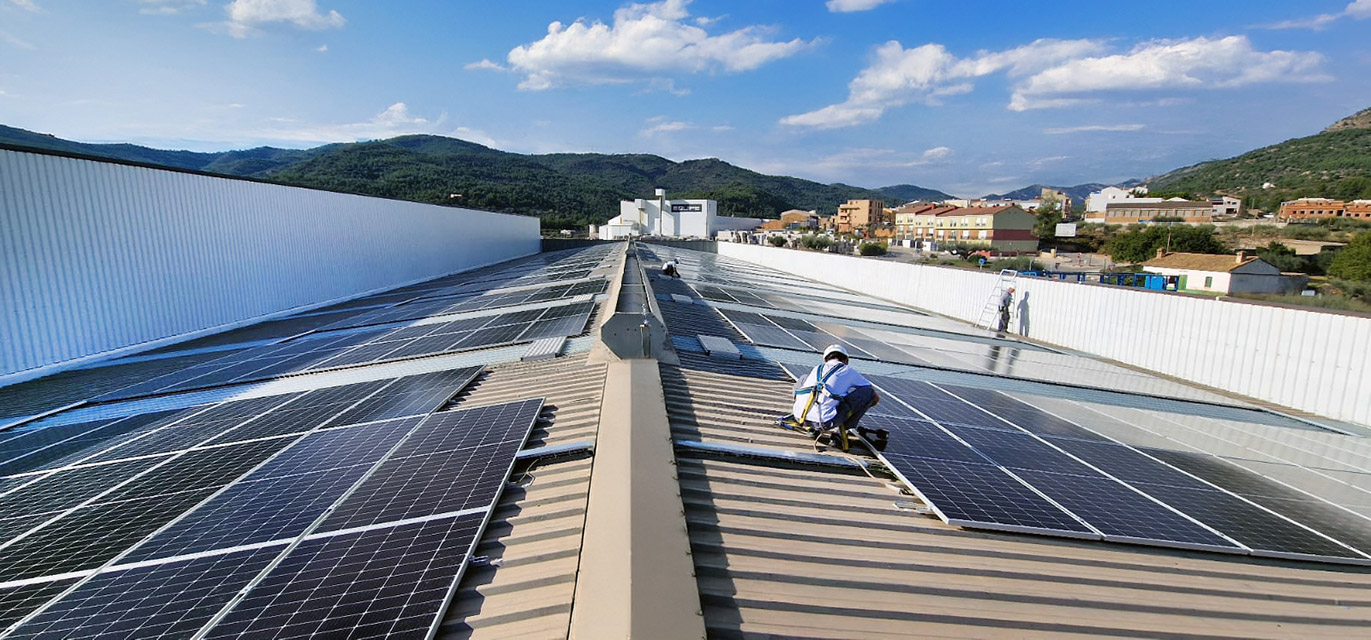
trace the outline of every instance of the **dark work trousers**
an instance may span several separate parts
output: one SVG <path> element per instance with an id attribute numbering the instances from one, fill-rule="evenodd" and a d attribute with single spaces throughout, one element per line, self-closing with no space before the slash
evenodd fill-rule
<path id="1" fill-rule="evenodd" d="M 846 396 L 841 399 L 837 408 L 837 414 L 831 426 L 849 429 L 855 429 L 860 419 L 873 404 L 875 397 L 875 392 L 872 386 L 859 386 L 853 388 Z"/>

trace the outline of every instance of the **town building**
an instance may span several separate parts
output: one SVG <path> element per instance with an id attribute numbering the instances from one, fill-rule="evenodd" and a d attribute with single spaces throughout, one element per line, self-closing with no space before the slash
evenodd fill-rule
<path id="1" fill-rule="evenodd" d="M 817 229 L 821 220 L 816 211 L 792 209 L 782 213 L 778 220 L 770 220 L 762 223 L 761 229 L 767 231 Z"/>
<path id="2" fill-rule="evenodd" d="M 1130 189 L 1124 189 L 1116 187 L 1106 187 L 1100 191 L 1089 194 L 1086 200 L 1086 213 L 1104 213 L 1108 204 L 1114 203 L 1121 204 L 1142 204 L 1163 202 L 1163 198 L 1152 198 L 1144 197 L 1148 191 L 1146 187 L 1137 187 Z"/>
<path id="3" fill-rule="evenodd" d="M 1179 289 L 1203 292 L 1231 294 L 1241 293 L 1254 294 L 1275 294 L 1295 292 L 1303 289 L 1309 278 L 1301 274 L 1284 274 L 1279 269 L 1255 256 L 1240 251 L 1235 255 L 1218 255 L 1174 252 L 1169 254 L 1159 249 L 1157 257 L 1142 263 L 1146 272 L 1180 277 Z"/>
<path id="4" fill-rule="evenodd" d="M 607 240 L 621 239 L 633 236 L 653 236 L 710 239 L 720 231 L 747 230 L 757 229 L 763 223 L 762 219 L 721 216 L 717 215 L 717 201 L 705 199 L 666 199 L 664 189 L 656 189 L 656 198 L 621 201 L 621 214 L 598 227 L 598 238 Z"/>
<path id="5" fill-rule="evenodd" d="M 1283 220 L 1311 220 L 1337 218 L 1347 218 L 1371 220 L 1371 200 L 1359 200 L 1347 201 L 1323 198 L 1303 198 L 1292 201 L 1283 202 L 1280 207 L 1279 218 Z"/>
<path id="6" fill-rule="evenodd" d="M 1174 199 L 1152 203 L 1109 203 L 1102 215 L 1087 213 L 1085 220 L 1089 222 L 1102 222 L 1108 224 L 1130 224 L 1149 223 L 1159 218 L 1180 219 L 1189 224 L 1205 224 L 1213 222 L 1214 208 L 1208 201 L 1200 202 Z"/>
<path id="7" fill-rule="evenodd" d="M 1073 204 L 1073 200 L 1070 195 L 1063 191 L 1045 187 L 1041 191 L 1038 201 L 1040 207 L 1043 200 L 1044 201 L 1050 198 L 1058 202 L 1058 210 L 1064 213 L 1070 211 Z M 1033 208 L 1035 211 L 1038 207 Z"/>
<path id="8" fill-rule="evenodd" d="M 913 246 L 930 250 L 937 250 L 948 243 L 955 243 L 977 247 L 1000 253 L 1020 253 L 1037 251 L 1038 241 L 1032 232 L 1036 221 L 1035 216 L 1014 205 L 998 207 L 931 207 L 926 210 L 904 214 L 906 222 L 903 231 L 897 220 L 897 238 L 911 240 Z"/>
<path id="9" fill-rule="evenodd" d="M 1216 196 L 1209 199 L 1214 216 L 1237 216 L 1242 214 L 1244 210 L 1242 199 L 1230 196 Z"/>
<path id="10" fill-rule="evenodd" d="M 889 219 L 886 215 L 883 201 L 877 200 L 849 200 L 844 204 L 840 205 L 836 219 L 836 228 L 839 233 L 849 233 L 859 230 L 866 230 L 874 226 L 889 223 Z"/>

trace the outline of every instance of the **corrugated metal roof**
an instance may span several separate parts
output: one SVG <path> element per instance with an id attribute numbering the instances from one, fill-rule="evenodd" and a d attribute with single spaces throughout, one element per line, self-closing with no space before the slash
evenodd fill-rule
<path id="1" fill-rule="evenodd" d="M 464 576 L 438 635 L 443 638 L 490 637 L 567 638 L 589 488 L 591 460 L 573 458 L 518 469 L 507 487 L 475 552 L 487 560 L 473 565 Z M 545 398 L 543 417 L 549 421 L 536 426 L 527 447 L 594 439 L 598 424 L 605 373 L 604 364 L 588 364 L 585 354 L 537 362 L 496 365 L 463 392 L 454 406 L 464 408 L 540 396 Z"/>

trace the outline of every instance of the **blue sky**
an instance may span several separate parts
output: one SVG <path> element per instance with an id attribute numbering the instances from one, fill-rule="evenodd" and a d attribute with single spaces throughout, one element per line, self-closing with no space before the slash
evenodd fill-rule
<path id="1" fill-rule="evenodd" d="M 970 197 L 1040 182 L 1061 185 L 1135 179 L 1314 132 L 1371 104 L 1371 0 L 1154 0 L 1148 3 L 895 0 L 668 0 L 652 3 L 533 0 L 500 1 L 226 0 L 0 0 L 0 122 L 86 142 L 128 141 L 157 147 L 221 150 L 263 145 L 299 147 L 412 133 L 445 134 L 516 152 L 656 153 L 675 160 L 715 157 L 758 171 L 873 187 L 908 182 Z"/>

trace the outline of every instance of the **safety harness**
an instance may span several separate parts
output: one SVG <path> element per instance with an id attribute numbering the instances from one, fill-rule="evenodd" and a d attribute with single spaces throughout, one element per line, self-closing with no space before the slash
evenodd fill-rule
<path id="1" fill-rule="evenodd" d="M 796 390 L 793 394 L 797 397 L 807 393 L 811 394 L 803 411 L 797 416 L 792 416 L 794 425 L 785 425 L 795 429 L 803 427 L 809 413 L 819 395 L 826 390 L 826 381 L 839 370 L 848 366 L 841 362 L 820 377 L 819 372 L 823 365 L 816 366 L 814 373 L 817 380 L 816 384 Z M 846 429 L 840 429 L 841 446 L 844 451 L 848 450 L 849 446 Z M 821 432 L 826 426 L 821 418 L 819 425 Z"/>

